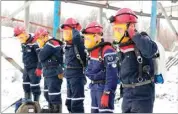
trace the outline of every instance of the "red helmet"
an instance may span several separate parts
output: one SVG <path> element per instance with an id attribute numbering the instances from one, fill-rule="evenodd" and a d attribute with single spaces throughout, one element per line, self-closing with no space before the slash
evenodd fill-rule
<path id="1" fill-rule="evenodd" d="M 65 29 L 65 27 L 75 28 L 80 31 L 81 30 L 81 26 L 76 20 L 72 18 L 69 18 L 65 20 L 64 24 L 61 25 L 61 29 Z"/>
<path id="2" fill-rule="evenodd" d="M 35 31 L 34 36 L 35 40 L 36 39 L 40 36 L 44 36 L 49 34 L 49 32 L 44 28 L 39 28 Z"/>
<path id="3" fill-rule="evenodd" d="M 110 18 L 110 22 L 113 23 L 113 22 L 120 23 L 137 23 L 137 19 L 138 17 L 136 15 L 131 9 L 127 8 L 123 8 L 119 10 L 118 10 L 115 16 L 111 16 Z"/>
<path id="4" fill-rule="evenodd" d="M 94 21 L 90 23 L 86 26 L 86 28 L 82 30 L 83 35 L 84 34 L 89 33 L 93 33 L 94 34 L 98 33 L 102 35 L 103 33 L 103 27 L 95 21 Z"/>
<path id="5" fill-rule="evenodd" d="M 14 29 L 14 36 L 17 36 L 24 32 L 25 32 L 25 30 L 24 26 L 16 26 Z"/>

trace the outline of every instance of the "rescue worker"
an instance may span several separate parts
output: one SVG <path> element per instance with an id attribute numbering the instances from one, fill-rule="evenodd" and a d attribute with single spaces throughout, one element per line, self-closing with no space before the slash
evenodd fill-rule
<path id="1" fill-rule="evenodd" d="M 62 67 L 63 59 L 62 42 L 54 38 L 50 38 L 47 30 L 43 28 L 38 28 L 40 29 L 37 29 L 34 37 L 38 40 L 36 40 L 40 48 L 41 48 L 39 54 L 39 59 L 42 66 L 43 73 L 44 79 L 44 96 L 48 103 L 48 106 L 49 110 L 43 110 L 40 112 L 48 113 L 46 112 L 55 113 L 61 113 L 62 111 L 62 107 L 61 90 L 61 86 L 63 79 L 63 71 Z"/>
<path id="2" fill-rule="evenodd" d="M 137 18 L 136 14 L 130 9 L 128 8 L 123 8 L 119 10 L 118 10 L 115 16 L 111 16 L 110 21 L 112 24 L 114 36 L 114 39 L 118 44 L 120 51 L 121 58 L 119 60 L 121 65 L 119 68 L 119 75 L 121 83 L 121 92 L 123 97 L 122 108 L 122 112 L 125 113 L 151 113 L 153 112 L 153 108 L 155 96 L 154 72 L 153 60 L 152 59 L 157 51 L 157 46 L 155 42 L 151 40 L 151 39 L 147 34 L 146 32 L 140 32 L 142 33 L 137 32 L 136 28 Z"/>
<path id="3" fill-rule="evenodd" d="M 84 43 L 79 31 L 81 30 L 81 26 L 80 25 L 76 20 L 72 18 L 69 18 L 65 20 L 64 24 L 61 25 L 61 29 L 63 30 L 63 37 L 66 44 L 65 49 L 64 55 L 65 53 L 65 62 L 64 62 L 66 66 L 64 71 L 65 77 L 67 81 L 67 95 L 66 104 L 67 108 L 70 113 L 84 113 L 84 108 L 83 104 L 84 98 L 84 86 L 86 82 L 86 79 L 84 73 L 84 69 L 86 62 L 86 55 L 85 50 Z"/>
<path id="4" fill-rule="evenodd" d="M 84 35 L 84 44 L 89 53 L 89 57 L 88 64 L 86 68 L 85 74 L 91 81 L 90 85 L 89 86 L 91 90 L 91 113 L 113 113 L 114 109 L 114 104 L 115 92 L 117 87 L 118 75 L 116 52 L 109 42 L 104 42 L 102 38 L 103 31 L 103 27 L 95 21 L 88 24 L 85 29 L 81 30 Z"/>
<path id="5" fill-rule="evenodd" d="M 35 40 L 32 34 L 27 33 L 27 32 L 23 26 L 16 26 L 14 29 L 14 36 L 17 37 L 18 41 L 19 39 L 21 44 L 22 50 L 22 57 L 24 65 L 23 80 L 23 87 L 25 95 L 25 100 L 32 100 L 31 92 L 33 95 L 33 100 L 39 102 L 39 100 L 41 92 L 40 87 L 41 73 L 41 69 L 40 65 L 38 61 L 38 51 L 39 47 L 38 46 L 35 42 Z"/>

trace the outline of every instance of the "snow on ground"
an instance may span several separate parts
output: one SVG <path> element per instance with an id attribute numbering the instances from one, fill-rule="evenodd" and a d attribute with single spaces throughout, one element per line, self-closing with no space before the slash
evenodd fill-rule
<path id="1" fill-rule="evenodd" d="M 166 72 L 165 80 L 165 84 L 157 84 L 156 87 L 156 97 L 154 107 L 154 113 L 177 113 L 178 111 L 178 66 L 173 66 L 170 70 Z M 22 80 L 22 74 L 17 70 L 8 62 L 3 58 L 1 56 L 1 82 L 2 86 L 1 91 L 1 105 L 3 106 L 0 106 L 2 111 L 7 107 L 20 98 L 23 97 Z M 7 38 L 1 40 L 2 48 L 1 46 L 2 51 L 8 55 L 8 56 L 13 57 L 15 61 L 16 61 L 22 66 L 23 66 L 21 58 L 21 49 L 20 44 L 17 39 L 13 38 Z M 90 113 L 91 102 L 90 95 L 90 90 L 88 89 L 88 85 L 90 81 L 88 79 L 88 83 L 85 87 L 85 98 L 84 103 L 85 111 L 86 113 Z M 66 82 L 65 78 L 62 85 L 62 89 L 63 109 L 63 113 L 68 113 L 67 109 L 65 105 L 66 93 Z M 2 37 L 10 37 L 14 34 L 13 33 L 11 28 L 2 26 Z M 121 113 L 121 106 L 122 98 L 120 101 L 115 103 L 115 113 Z M 44 98 L 42 93 L 40 101 L 40 103 L 42 107 L 46 105 L 47 105 L 47 103 Z M 5 111 L 4 113 L 14 113 L 14 108 L 12 105 L 12 107 Z M 41 84 L 41 88 L 43 92 L 43 79 L 42 77 Z M 171 54 L 170 53 L 166 53 L 167 57 Z"/>

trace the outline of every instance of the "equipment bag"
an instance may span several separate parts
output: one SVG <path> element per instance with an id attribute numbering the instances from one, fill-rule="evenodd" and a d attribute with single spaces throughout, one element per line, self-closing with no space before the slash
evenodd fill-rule
<path id="1" fill-rule="evenodd" d="M 15 113 L 39 113 L 41 110 L 41 108 L 38 102 L 29 100 L 30 101 L 26 101 L 20 100 L 22 101 L 17 102 L 15 106 Z"/>

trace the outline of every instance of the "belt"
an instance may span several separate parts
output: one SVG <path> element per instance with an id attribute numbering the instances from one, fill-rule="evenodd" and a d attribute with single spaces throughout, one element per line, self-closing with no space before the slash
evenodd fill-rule
<path id="1" fill-rule="evenodd" d="M 91 84 L 105 84 L 106 81 L 104 80 L 97 80 L 95 81 L 91 80 Z"/>
<path id="2" fill-rule="evenodd" d="M 154 82 L 151 80 L 147 80 L 142 82 L 137 83 L 127 84 L 122 84 L 122 87 L 125 88 L 135 88 L 135 87 L 144 85 Z"/>

